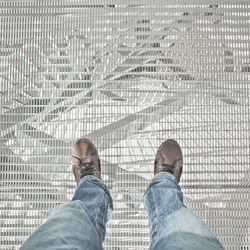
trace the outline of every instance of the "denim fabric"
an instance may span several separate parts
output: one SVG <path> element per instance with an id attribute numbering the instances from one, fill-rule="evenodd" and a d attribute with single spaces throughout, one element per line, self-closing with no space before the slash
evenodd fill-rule
<path id="1" fill-rule="evenodd" d="M 202 220 L 186 208 L 183 203 L 183 195 L 180 188 L 172 174 L 165 172 L 160 172 L 154 176 L 145 193 L 143 199 L 145 208 L 148 214 L 151 244 L 149 249 L 160 250 L 179 250 L 177 249 L 186 250 L 220 250 L 224 248 L 215 236 Z"/>
<path id="2" fill-rule="evenodd" d="M 59 206 L 50 212 L 48 220 L 37 229 L 24 243 L 20 249 L 23 250 L 46 250 L 97 250 L 102 249 L 102 243 L 105 237 L 105 226 L 113 210 L 112 199 L 104 183 L 94 176 L 90 175 L 84 177 L 80 182 L 73 197 L 72 201 Z M 150 249 L 159 250 L 176 250 L 180 249 L 185 250 L 218 250 L 224 249 L 215 236 L 203 222 L 183 205 L 183 196 L 180 188 L 176 181 L 174 176 L 165 172 L 161 172 L 154 176 L 144 195 L 144 202 L 145 208 L 148 213 L 149 221 L 151 244 Z"/>
<path id="3" fill-rule="evenodd" d="M 89 175 L 82 178 L 71 201 L 60 206 L 49 212 L 49 219 L 37 229 L 23 244 L 20 249 L 23 250 L 39 250 L 43 249 L 50 250 L 85 250 L 97 249 L 95 250 L 103 249 L 102 244 L 105 237 L 105 226 L 113 210 L 112 199 L 107 188 L 104 183 L 94 176 Z"/>
<path id="4" fill-rule="evenodd" d="M 88 175 L 83 177 L 78 186 L 71 201 L 77 200 L 81 200 L 84 204 L 86 208 L 89 218 L 96 229 L 99 239 L 103 242 L 105 238 L 106 228 L 106 224 L 109 219 L 111 215 L 113 210 L 113 206 L 112 199 L 108 190 L 105 184 L 99 179 L 93 175 Z"/>

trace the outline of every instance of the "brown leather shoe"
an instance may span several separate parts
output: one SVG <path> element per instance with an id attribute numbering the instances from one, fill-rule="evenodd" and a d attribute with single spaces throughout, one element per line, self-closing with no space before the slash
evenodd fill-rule
<path id="1" fill-rule="evenodd" d="M 154 166 L 154 174 L 156 174 L 160 172 L 168 172 L 174 175 L 176 179 L 177 183 L 179 183 L 182 171 L 182 163 L 183 165 L 182 153 L 181 149 L 179 145 L 176 141 L 172 139 L 167 139 L 169 140 L 164 141 L 159 148 L 156 154 Z"/>
<path id="2" fill-rule="evenodd" d="M 101 167 L 99 158 L 97 150 L 93 143 L 89 140 L 85 138 L 81 139 L 79 139 L 74 146 L 72 153 L 72 168 L 77 184 L 80 182 L 81 178 L 82 178 L 87 175 L 94 175 L 98 178 L 101 179 Z"/>

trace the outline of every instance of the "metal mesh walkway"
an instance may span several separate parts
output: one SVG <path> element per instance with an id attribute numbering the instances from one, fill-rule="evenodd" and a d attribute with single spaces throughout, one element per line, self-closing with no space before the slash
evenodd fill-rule
<path id="1" fill-rule="evenodd" d="M 110 189 L 114 202 L 115 210 L 107 227 L 105 249 L 147 249 L 149 245 L 147 217 L 142 204 L 142 196 L 153 174 L 153 160 L 160 142 L 168 138 L 176 139 L 181 145 L 184 155 L 184 171 L 180 184 L 184 194 L 185 204 L 206 222 L 227 249 L 248 250 L 250 243 L 249 205 L 250 201 L 250 128 L 249 93 L 250 71 L 250 8 L 249 1 L 240 0 L 234 1 L 177 0 L 173 1 L 128 0 L 124 1 L 28 0 L 0 0 L 0 78 L 1 112 L 0 128 L 1 134 L 0 211 L 0 249 L 17 249 L 28 236 L 46 219 L 48 210 L 71 199 L 76 185 L 71 172 L 71 150 L 74 143 L 81 136 L 93 140 L 100 154 L 104 180 Z"/>

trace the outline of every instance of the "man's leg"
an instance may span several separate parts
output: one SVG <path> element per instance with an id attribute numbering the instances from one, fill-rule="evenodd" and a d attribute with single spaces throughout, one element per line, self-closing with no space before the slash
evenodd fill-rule
<path id="1" fill-rule="evenodd" d="M 180 249 L 185 250 L 221 250 L 223 247 L 216 237 L 202 220 L 185 207 L 183 203 L 183 195 L 178 184 L 182 170 L 182 154 L 180 149 L 178 143 L 173 140 L 168 140 L 163 143 L 156 154 L 155 167 L 154 171 L 155 175 L 146 191 L 144 195 L 144 205 L 149 217 L 149 221 L 151 244 L 151 249 L 160 250 L 176 250 Z"/>
<path id="2" fill-rule="evenodd" d="M 72 164 L 73 171 L 78 185 L 71 202 L 61 205 L 50 212 L 48 220 L 37 229 L 24 243 L 20 249 L 23 250 L 29 249 L 36 250 L 44 249 L 52 250 L 56 249 L 61 250 L 76 249 L 97 250 L 102 249 L 102 243 L 105 237 L 105 227 L 113 208 L 112 203 L 112 199 L 107 188 L 100 178 L 100 171 L 101 171 L 99 159 L 97 152 L 94 146 L 90 141 L 85 139 L 78 141 L 74 148 L 73 153 Z"/>

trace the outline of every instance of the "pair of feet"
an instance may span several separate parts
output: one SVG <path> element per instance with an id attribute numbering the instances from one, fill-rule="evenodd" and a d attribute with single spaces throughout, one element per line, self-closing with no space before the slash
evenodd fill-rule
<path id="1" fill-rule="evenodd" d="M 77 184 L 78 184 L 83 177 L 87 175 L 94 175 L 101 180 L 101 166 L 100 161 L 97 150 L 94 144 L 88 139 L 84 138 L 77 141 L 73 148 L 72 155 L 72 168 Z M 168 172 L 174 175 L 176 179 L 177 183 L 179 183 L 182 171 L 182 166 L 183 162 L 182 157 L 182 152 L 180 147 L 178 143 L 174 140 L 168 139 L 161 144 L 156 154 L 154 165 L 154 174 L 161 172 Z"/>

